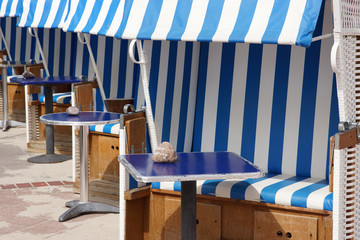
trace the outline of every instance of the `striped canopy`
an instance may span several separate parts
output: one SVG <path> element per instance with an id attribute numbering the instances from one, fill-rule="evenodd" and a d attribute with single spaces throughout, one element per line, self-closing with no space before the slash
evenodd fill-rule
<path id="1" fill-rule="evenodd" d="M 47 28 L 61 28 L 65 20 L 66 15 L 68 11 L 68 0 L 23 0 L 23 12 L 20 17 L 18 24 L 19 27 Z"/>
<path id="2" fill-rule="evenodd" d="M 0 0 L 0 17 L 17 17 L 21 15 L 22 11 L 22 0 Z"/>
<path id="3" fill-rule="evenodd" d="M 82 32 L 128 39 L 176 40 L 187 41 L 233 42 L 287 44 L 305 46 L 310 45 L 322 3 L 322 0 L 285 0 L 281 1 L 269 0 L 219 0 L 215 1 L 205 0 L 201 1 L 189 0 L 165 0 L 161 1 L 137 0 L 114 0 L 110 1 L 96 0 L 87 1 L 75 0 L 70 0 L 71 4 L 68 17 L 64 25 L 64 31 Z"/>

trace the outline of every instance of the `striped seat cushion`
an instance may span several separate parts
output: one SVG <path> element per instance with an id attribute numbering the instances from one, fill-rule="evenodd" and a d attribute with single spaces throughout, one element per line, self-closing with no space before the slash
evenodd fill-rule
<path id="1" fill-rule="evenodd" d="M 53 96 L 53 103 L 55 103 L 70 104 L 71 102 L 71 93 L 69 92 L 65 92 L 67 93 L 54 93 Z M 43 95 L 41 95 L 39 99 L 40 102 L 45 102 L 45 96 Z"/>
<path id="2" fill-rule="evenodd" d="M 116 123 L 118 124 L 114 124 L 98 125 L 90 126 L 90 131 L 92 131 L 104 133 L 115 134 L 119 134 L 120 124 L 121 123 Z"/>
<path id="3" fill-rule="evenodd" d="M 298 177 L 284 174 L 272 174 L 268 173 L 262 178 L 256 179 L 234 180 L 215 180 L 197 181 L 197 193 L 200 194 L 235 199 L 270 203 L 284 205 L 332 211 L 332 204 L 333 194 L 329 190 L 328 180 L 313 178 Z M 181 191 L 181 182 L 156 182 L 152 184 L 152 188 L 179 191 Z"/>

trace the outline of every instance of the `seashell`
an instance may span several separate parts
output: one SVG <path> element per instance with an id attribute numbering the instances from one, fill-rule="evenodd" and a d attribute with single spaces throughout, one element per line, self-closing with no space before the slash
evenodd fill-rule
<path id="1" fill-rule="evenodd" d="M 79 110 L 77 107 L 71 106 L 66 109 L 66 113 L 69 115 L 73 115 L 74 116 L 78 115 L 80 111 Z"/>
<path id="2" fill-rule="evenodd" d="M 22 75 L 24 78 L 28 79 L 35 78 L 35 75 L 32 73 L 28 71 L 24 71 Z"/>
<path id="3" fill-rule="evenodd" d="M 164 142 L 159 145 L 158 146 L 154 152 L 152 158 L 154 162 L 161 162 L 172 163 L 176 161 L 177 159 L 176 151 L 175 150 L 173 146 L 168 142 Z"/>

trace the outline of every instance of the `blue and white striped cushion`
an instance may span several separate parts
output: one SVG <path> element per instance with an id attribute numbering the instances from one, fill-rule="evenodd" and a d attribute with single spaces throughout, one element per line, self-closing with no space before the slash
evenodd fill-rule
<path id="1" fill-rule="evenodd" d="M 90 126 L 90 131 L 92 131 L 104 133 L 115 134 L 119 134 L 120 124 L 121 123 L 116 123 L 118 124 L 112 124 L 100 125 L 96 125 Z"/>
<path id="2" fill-rule="evenodd" d="M 54 93 L 53 96 L 53 103 L 55 103 L 70 104 L 71 102 L 71 93 L 69 92 L 65 92 L 67 93 Z M 45 102 L 45 96 L 43 95 L 41 95 L 39 99 L 41 103 L 42 102 Z"/>
<path id="3" fill-rule="evenodd" d="M 255 179 L 233 180 L 215 180 L 197 181 L 197 193 L 200 194 L 235 199 L 270 203 L 284 205 L 332 211 L 332 204 L 333 194 L 329 190 L 328 180 L 321 180 L 323 179 L 299 177 L 282 174 L 273 174 L 267 173 L 264 178 Z M 152 188 L 168 190 L 181 191 L 181 182 L 157 182 L 152 184 Z"/>

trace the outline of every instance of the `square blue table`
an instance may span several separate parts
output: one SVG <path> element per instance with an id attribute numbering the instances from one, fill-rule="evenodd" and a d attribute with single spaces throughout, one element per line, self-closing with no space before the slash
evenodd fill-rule
<path id="1" fill-rule="evenodd" d="M 40 77 L 30 78 L 16 77 L 9 79 L 12 81 L 24 85 L 35 85 L 44 86 L 45 104 L 45 113 L 48 114 L 53 112 L 53 85 L 64 84 L 68 84 L 79 83 L 83 81 L 77 77 L 69 76 L 60 76 L 58 77 L 46 77 L 44 78 Z M 36 163 L 54 163 L 66 161 L 71 159 L 72 157 L 58 154 L 54 154 L 54 129 L 52 125 L 46 125 L 46 131 L 45 129 L 46 139 L 46 154 L 32 157 L 28 159 L 29 162 Z"/>
<path id="2" fill-rule="evenodd" d="M 25 124 L 12 120 L 8 121 L 8 110 L 7 89 L 7 68 L 10 67 L 26 67 L 26 65 L 30 65 L 31 63 L 32 62 L 22 61 L 0 61 L 0 68 L 2 68 L 2 85 L 3 89 L 2 93 L 3 95 L 3 119 L 4 120 L 0 121 L 2 124 L 3 131 L 6 131 L 9 126 L 25 126 Z"/>
<path id="3" fill-rule="evenodd" d="M 64 112 L 58 113 L 47 114 L 40 117 L 40 121 L 52 125 L 75 126 L 80 126 L 80 201 L 76 200 L 72 201 L 66 203 L 66 207 L 71 207 L 59 217 L 59 221 L 62 222 L 85 213 L 100 212 L 106 212 L 119 213 L 119 208 L 111 205 L 101 203 L 89 202 L 88 198 L 88 134 L 90 125 L 106 124 L 119 123 L 121 114 L 106 112 L 81 112 L 76 116 L 71 116 Z"/>
<path id="4" fill-rule="evenodd" d="M 152 154 L 119 155 L 119 161 L 136 180 L 147 183 L 152 182 L 177 181 L 181 181 L 181 239 L 186 240 L 191 240 L 196 239 L 196 180 L 255 178 L 263 177 L 264 173 L 258 167 L 236 154 L 231 152 L 194 152 L 192 153 L 177 153 L 178 160 L 174 163 L 155 163 L 152 159 Z"/>

